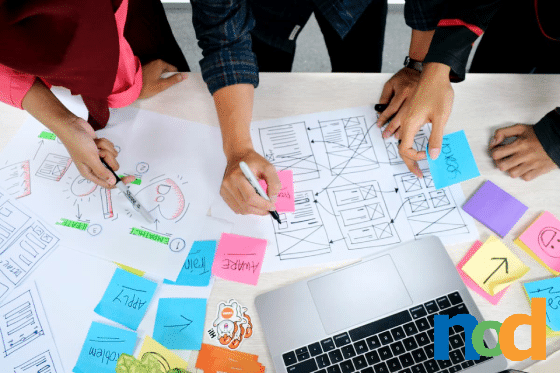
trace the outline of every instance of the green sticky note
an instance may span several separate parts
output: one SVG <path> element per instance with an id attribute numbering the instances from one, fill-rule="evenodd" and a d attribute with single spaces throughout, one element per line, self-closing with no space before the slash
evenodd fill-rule
<path id="1" fill-rule="evenodd" d="M 53 133 L 45 131 L 42 131 L 39 135 L 38 137 L 43 139 L 54 140 L 56 139 L 56 135 Z"/>

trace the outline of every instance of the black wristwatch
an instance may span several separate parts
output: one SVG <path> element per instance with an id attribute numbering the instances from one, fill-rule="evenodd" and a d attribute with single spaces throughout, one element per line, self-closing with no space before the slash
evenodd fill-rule
<path id="1" fill-rule="evenodd" d="M 413 59 L 408 56 L 405 58 L 404 65 L 405 67 L 413 69 L 419 72 L 422 72 L 423 66 L 423 62 Z"/>

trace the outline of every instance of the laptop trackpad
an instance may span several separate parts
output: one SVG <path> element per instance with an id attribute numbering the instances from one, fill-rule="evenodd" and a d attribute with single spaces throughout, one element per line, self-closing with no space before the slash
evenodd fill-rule
<path id="1" fill-rule="evenodd" d="M 381 257 L 369 260 L 332 273 L 316 279 L 308 281 L 308 286 L 326 333 L 332 334 L 392 312 L 412 304 L 412 300 L 390 255 L 386 255 Z"/>

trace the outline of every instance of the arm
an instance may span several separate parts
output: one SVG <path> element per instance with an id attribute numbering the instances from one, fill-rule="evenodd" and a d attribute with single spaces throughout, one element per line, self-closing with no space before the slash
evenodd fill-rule
<path id="1" fill-rule="evenodd" d="M 224 152 L 228 161 L 220 193 L 226 202 L 236 213 L 265 215 L 274 208 L 274 200 L 281 187 L 275 168 L 253 149 L 250 133 L 250 124 L 252 116 L 254 89 L 258 84 L 258 71 L 256 58 L 252 50 L 250 31 L 254 26 L 254 21 L 246 1 L 238 0 L 228 0 L 219 5 L 209 6 L 209 1 L 193 0 L 193 22 L 200 46 L 203 50 L 203 58 L 200 62 L 203 77 L 214 99 L 222 134 Z M 269 202 L 258 196 L 243 175 L 239 167 L 239 161 L 245 161 L 257 177 L 266 180 L 268 187 L 268 194 L 273 202 Z"/>

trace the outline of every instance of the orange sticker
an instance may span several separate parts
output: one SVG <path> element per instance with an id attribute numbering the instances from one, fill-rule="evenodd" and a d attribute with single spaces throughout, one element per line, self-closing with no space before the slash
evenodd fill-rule
<path id="1" fill-rule="evenodd" d="M 221 314 L 224 319 L 230 319 L 234 314 L 233 309 L 228 307 L 223 309 Z"/>

